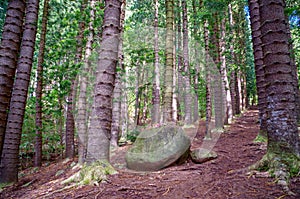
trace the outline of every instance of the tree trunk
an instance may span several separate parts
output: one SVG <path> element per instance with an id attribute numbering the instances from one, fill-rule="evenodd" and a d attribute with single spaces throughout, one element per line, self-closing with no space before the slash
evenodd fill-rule
<path id="1" fill-rule="evenodd" d="M 219 35 L 218 37 L 219 31 L 219 23 L 218 16 L 215 12 L 214 17 L 214 32 L 212 33 L 213 53 L 214 61 L 216 66 L 216 70 L 214 70 L 213 77 L 214 101 L 214 110 L 215 124 L 215 128 L 217 128 L 222 129 L 224 124 L 223 119 L 224 121 L 223 114 L 224 116 L 223 107 L 223 102 L 222 87 L 222 83 L 220 71 L 219 67 L 220 65 L 220 58 L 219 39 Z"/>
<path id="2" fill-rule="evenodd" d="M 205 20 L 204 25 L 204 32 L 205 50 L 205 67 L 206 71 L 205 75 L 206 85 L 206 122 L 205 135 L 207 138 L 211 138 L 211 129 L 210 124 L 211 126 L 212 108 L 211 89 L 211 73 L 209 57 L 209 37 L 208 26 L 208 22 L 209 21 Z"/>
<path id="3" fill-rule="evenodd" d="M 66 158 L 74 158 L 75 154 L 75 145 L 74 141 L 75 129 L 74 108 L 76 96 L 77 91 L 78 81 L 76 81 L 76 76 L 72 77 L 70 77 L 71 79 L 71 83 L 70 90 L 68 96 L 67 109 L 66 130 Z M 85 23 L 82 18 L 80 22 L 79 20 L 78 29 L 76 52 L 76 55 L 75 64 L 80 65 L 81 65 L 83 48 L 83 44 L 85 25 Z M 81 5 L 81 12 L 84 13 L 86 8 L 87 0 L 84 0 Z M 92 9 L 93 11 L 93 6 Z"/>
<path id="4" fill-rule="evenodd" d="M 184 98 L 183 93 L 183 72 L 184 68 L 183 66 L 182 47 L 182 32 L 181 13 L 179 10 L 181 9 L 178 9 L 176 13 L 177 17 L 177 61 L 178 59 L 177 68 L 178 77 L 177 100 L 177 120 L 181 121 L 182 119 L 184 109 L 182 106 L 184 101 L 183 98 Z M 179 8 L 181 7 L 180 0 L 178 0 L 177 3 L 178 3 L 177 6 Z"/>
<path id="5" fill-rule="evenodd" d="M 235 24 L 234 25 L 233 16 L 232 6 L 230 3 L 228 7 L 229 15 L 230 32 L 232 36 L 232 39 L 230 43 L 231 65 L 232 66 L 230 76 L 230 83 L 229 88 L 230 86 L 230 91 L 232 103 L 232 109 L 233 115 L 236 115 L 240 113 L 239 96 L 237 72 L 235 71 L 238 70 L 234 67 L 234 63 L 236 59 L 236 56 L 234 51 L 234 47 L 235 37 L 233 29 Z"/>
<path id="6" fill-rule="evenodd" d="M 194 87 L 195 93 L 194 100 L 193 119 L 194 123 L 196 121 L 198 121 L 199 117 L 199 98 L 198 100 L 199 92 L 199 88 L 198 84 L 199 84 L 198 78 L 199 80 L 200 68 L 200 60 L 198 59 L 199 55 L 199 47 L 200 49 L 199 42 L 200 42 L 199 39 L 197 28 L 196 17 L 197 19 L 197 8 L 196 1 L 194 0 L 192 2 L 193 12 L 193 16 L 194 20 L 193 25 L 193 37 L 195 38 L 194 51 L 195 55 L 194 55 L 196 59 L 195 60 L 195 66 L 194 83 Z M 201 4 L 203 3 L 199 2 L 201 6 Z M 201 27 L 198 28 L 201 29 Z"/>
<path id="7" fill-rule="evenodd" d="M 160 122 L 160 74 L 159 55 L 159 49 L 158 42 L 159 38 L 158 33 L 158 20 L 159 14 L 158 9 L 159 7 L 158 0 L 155 0 L 154 3 L 155 10 L 154 23 L 154 53 L 155 57 L 154 68 L 154 72 L 153 91 L 153 96 L 152 100 L 153 104 L 152 111 L 152 124 L 156 124 Z"/>
<path id="8" fill-rule="evenodd" d="M 225 55 L 226 47 L 225 36 L 226 38 L 226 18 L 223 18 L 221 21 L 221 37 L 219 43 L 221 51 L 220 52 L 220 57 L 221 65 L 220 65 L 222 80 L 222 86 L 223 100 L 224 124 L 227 124 L 231 122 L 233 118 L 232 109 L 231 97 L 230 92 L 228 79 L 227 74 L 226 59 Z"/>
<path id="9" fill-rule="evenodd" d="M 96 72 L 96 81 L 94 91 L 94 99 L 90 123 L 88 139 L 87 155 L 86 162 L 91 163 L 100 160 L 109 160 L 109 152 L 112 116 L 112 101 L 116 70 L 116 65 L 118 58 L 119 37 L 120 29 L 120 24 L 121 2 L 118 0 L 105 0 L 105 6 L 102 38 L 97 71 Z"/>
<path id="10" fill-rule="evenodd" d="M 0 111 L 0 163 L 1 161 L 1 157 L 4 141 L 8 112 L 12 89 L 14 83 L 14 79 L 20 47 L 23 28 L 23 22 L 25 7 L 25 0 L 11 0 L 8 5 L 6 14 L 5 23 L 3 29 L 1 44 L 0 49 Z"/>
<path id="11" fill-rule="evenodd" d="M 141 94 L 140 89 L 140 66 L 141 68 L 139 61 L 137 61 L 136 68 L 137 66 L 136 71 L 136 78 L 137 76 L 136 80 L 135 95 L 135 109 L 134 116 L 135 126 L 139 125 L 139 114 L 140 110 L 139 112 L 140 106 L 140 92 Z"/>
<path id="12" fill-rule="evenodd" d="M 65 157 L 68 158 L 74 158 L 75 154 L 74 143 L 75 125 L 73 109 L 73 100 L 75 96 L 73 96 L 74 91 L 75 87 L 75 79 L 72 79 L 71 82 L 70 90 L 69 92 L 67 104 L 67 112 L 66 127 L 65 142 L 66 146 L 66 150 Z"/>
<path id="13" fill-rule="evenodd" d="M 265 0 L 259 0 L 260 10 L 261 36 L 262 43 L 263 59 L 265 70 L 266 87 L 267 105 L 267 123 L 268 145 L 268 152 L 279 154 L 291 153 L 299 155 L 299 138 L 297 126 L 296 94 L 293 79 L 293 75 L 289 47 L 289 42 L 284 13 L 284 1 L 280 0 L 269 1 Z"/>
<path id="14" fill-rule="evenodd" d="M 29 86 L 33 57 L 36 36 L 38 15 L 39 5 L 39 1 L 33 0 L 28 0 L 26 7 L 25 29 L 23 35 L 21 48 L 18 63 L 15 81 L 10 104 L 10 110 L 8 116 L 5 134 L 5 138 L 4 143 L 3 152 L 1 160 L 0 175 L 0 183 L 14 182 L 18 181 L 19 150 L 19 148 L 21 139 L 22 129 L 26 103 L 27 99 L 28 86 Z"/>
<path id="15" fill-rule="evenodd" d="M 121 129 L 121 115 L 122 87 L 122 81 L 121 79 L 124 69 L 123 41 L 122 36 L 123 38 L 124 26 L 125 14 L 126 4 L 126 0 L 122 0 L 121 14 L 120 19 L 120 28 L 121 26 L 120 35 L 118 58 L 118 67 L 115 83 L 115 85 L 113 97 L 113 105 L 112 122 L 111 141 L 111 145 L 115 147 L 119 146 L 118 145 L 118 142 Z"/>
<path id="16" fill-rule="evenodd" d="M 173 70 L 174 68 L 173 63 L 173 59 L 174 31 L 174 0 L 166 0 L 166 46 L 165 50 L 166 58 L 166 64 L 164 77 L 165 81 L 164 89 L 163 114 L 164 122 L 172 122 L 172 107 L 173 85 Z"/>
<path id="17" fill-rule="evenodd" d="M 189 124 L 188 125 L 192 123 L 192 106 L 191 108 L 192 103 L 191 88 L 190 82 L 190 78 L 189 55 L 189 48 L 188 39 L 189 35 L 188 28 L 187 9 L 186 1 L 184 0 L 182 0 L 183 15 L 183 57 L 184 73 L 183 77 L 184 87 L 184 98 L 185 116 L 184 118 L 185 124 Z"/>
<path id="18" fill-rule="evenodd" d="M 44 0 L 43 12 L 42 25 L 40 42 L 39 47 L 38 63 L 37 68 L 37 77 L 36 98 L 36 130 L 35 145 L 35 149 L 34 166 L 39 168 L 42 164 L 42 98 L 43 76 L 43 69 L 44 55 L 46 38 L 47 26 L 48 15 L 48 11 L 49 5 L 48 7 L 49 0 Z"/>
<path id="19" fill-rule="evenodd" d="M 91 66 L 89 59 L 92 53 L 92 46 L 94 38 L 94 32 L 93 23 L 95 19 L 95 8 L 96 0 L 91 0 L 90 3 L 90 7 L 92 8 L 90 11 L 90 21 L 88 25 L 89 33 L 87 37 L 86 48 L 85 50 L 84 61 L 79 78 L 80 85 L 79 86 L 78 108 L 78 112 L 76 120 L 76 125 L 78 136 L 78 151 L 79 161 L 78 159 L 79 164 L 83 164 L 85 160 L 86 156 L 87 148 L 88 135 L 87 134 L 88 124 L 87 120 L 88 116 L 87 107 L 88 107 L 87 98 L 87 92 L 88 78 L 89 70 Z"/>

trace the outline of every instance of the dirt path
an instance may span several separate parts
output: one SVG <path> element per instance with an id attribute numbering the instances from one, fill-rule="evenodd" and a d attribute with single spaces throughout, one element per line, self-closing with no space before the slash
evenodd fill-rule
<path id="1" fill-rule="evenodd" d="M 224 199 L 228 198 L 241 199 L 255 199 L 259 198 L 263 199 L 280 198 L 300 198 L 300 178 L 294 178 L 291 183 L 291 189 L 299 195 L 295 197 L 285 196 L 280 187 L 276 184 L 272 178 L 259 178 L 254 175 L 250 176 L 241 170 L 259 160 L 265 152 L 265 145 L 256 143 L 252 143 L 258 132 L 257 116 L 257 111 L 253 110 L 249 110 L 239 118 L 221 135 L 213 149 L 218 153 L 218 158 L 209 162 L 202 164 L 195 164 L 190 161 L 182 165 L 170 167 L 158 172 L 146 173 L 137 173 L 131 172 L 123 168 L 122 162 L 123 160 L 120 155 L 113 158 L 116 167 L 120 167 L 119 174 L 110 176 L 108 182 L 97 186 L 86 186 L 78 188 L 74 188 L 64 189 L 60 182 L 77 170 L 71 169 L 71 165 L 72 161 L 59 162 L 43 168 L 39 171 L 22 178 L 19 183 L 6 189 L 0 194 L 0 198 L 89 198 L 120 199 L 125 198 L 136 199 L 157 198 L 177 198 Z M 199 127 L 197 136 L 194 140 L 192 148 L 201 147 L 204 130 L 204 123 L 202 122 Z M 126 148 L 120 148 L 119 154 L 123 154 Z"/>

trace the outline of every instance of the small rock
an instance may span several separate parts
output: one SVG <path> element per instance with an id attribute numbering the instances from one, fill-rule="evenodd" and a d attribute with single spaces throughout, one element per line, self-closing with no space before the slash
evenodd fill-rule
<path id="1" fill-rule="evenodd" d="M 202 148 L 199 148 L 192 150 L 190 153 L 191 158 L 193 162 L 198 163 L 203 163 L 211 160 L 217 158 L 217 156 L 218 156 L 216 152 L 206 149 Z"/>

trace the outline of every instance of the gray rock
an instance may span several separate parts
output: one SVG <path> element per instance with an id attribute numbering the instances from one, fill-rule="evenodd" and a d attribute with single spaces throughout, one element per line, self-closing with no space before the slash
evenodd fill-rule
<path id="1" fill-rule="evenodd" d="M 129 169 L 140 171 L 156 171 L 168 166 L 175 162 L 183 155 L 189 150 L 191 143 L 190 139 L 186 136 L 182 128 L 174 125 L 165 126 L 146 130 L 140 133 L 133 145 L 126 153 L 126 162 Z"/>
<path id="2" fill-rule="evenodd" d="M 199 148 L 192 150 L 190 153 L 191 158 L 193 162 L 198 163 L 203 163 L 213 159 L 217 158 L 217 155 L 218 156 L 216 152 L 206 149 L 202 148 Z"/>

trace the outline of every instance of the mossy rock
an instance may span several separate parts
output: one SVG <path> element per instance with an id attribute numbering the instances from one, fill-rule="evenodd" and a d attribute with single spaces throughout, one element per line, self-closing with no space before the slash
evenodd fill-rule
<path id="1" fill-rule="evenodd" d="M 202 148 L 199 148 L 192 150 L 190 153 L 191 158 L 193 162 L 198 163 L 203 163 L 211 160 L 217 158 L 217 153 L 213 151 L 206 149 Z"/>
<path id="2" fill-rule="evenodd" d="M 166 167 L 177 161 L 189 148 L 191 144 L 191 142 L 187 135 L 184 132 L 182 128 L 174 125 L 165 126 L 146 130 L 140 133 L 133 145 L 126 154 L 126 162 L 129 169 L 140 171 L 156 171 Z"/>

